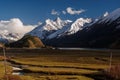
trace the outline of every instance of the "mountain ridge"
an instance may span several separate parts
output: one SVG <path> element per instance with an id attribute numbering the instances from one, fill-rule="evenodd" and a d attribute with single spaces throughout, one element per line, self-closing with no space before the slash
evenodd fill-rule
<path id="1" fill-rule="evenodd" d="M 82 30 L 80 32 L 80 30 L 76 33 L 72 35 L 64 36 L 65 37 L 56 38 L 49 40 L 47 40 L 43 43 L 47 43 L 45 44 L 58 47 L 83 47 L 98 48 L 112 48 L 111 45 L 115 42 L 117 41 L 115 40 L 119 40 L 120 34 L 120 14 L 116 13 L 116 10 L 114 11 L 108 15 L 104 17 L 102 17 L 98 20 L 92 23 L 86 27 Z M 117 15 L 117 17 L 113 17 L 113 18 L 112 20 L 111 15 L 114 15 L 112 14 Z M 118 11 L 119 13 L 120 9 L 117 9 L 117 13 Z M 106 23 L 106 19 L 108 20 Z"/>
<path id="2" fill-rule="evenodd" d="M 84 25 L 89 23 L 93 21 L 89 18 L 83 19 L 85 18 L 80 18 L 78 19 L 74 22 L 70 20 L 61 20 L 58 16 L 58 18 L 53 21 L 53 20 L 48 19 L 44 22 L 46 23 L 44 23 L 40 26 L 39 26 L 33 30 L 29 33 L 27 33 L 34 36 L 38 36 L 40 38 L 45 40 L 46 39 L 51 39 L 57 37 L 63 36 L 66 35 L 70 35 L 76 33 L 78 31 L 83 29 L 84 27 L 83 28 Z"/>

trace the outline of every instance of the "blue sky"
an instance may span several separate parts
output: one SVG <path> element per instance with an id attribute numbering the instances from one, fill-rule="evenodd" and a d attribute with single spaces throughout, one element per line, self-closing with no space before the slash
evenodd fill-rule
<path id="1" fill-rule="evenodd" d="M 120 7 L 120 0 L 0 0 L 0 20 L 8 20 L 12 18 L 19 18 L 25 24 L 36 24 L 40 21 L 42 21 L 42 22 L 48 18 L 53 19 L 54 19 L 58 16 L 59 16 L 63 19 L 69 19 L 74 20 L 81 17 L 85 17 L 94 18 L 98 17 L 107 11 L 110 12 Z M 79 14 L 80 15 L 76 14 L 72 15 L 68 13 L 67 12 L 66 10 L 68 7 L 73 9 L 74 11 L 81 10 L 85 10 Z M 52 15 L 51 12 L 53 10 L 58 13 L 60 14 L 58 15 Z M 65 11 L 66 13 L 67 14 L 63 14 L 62 11 Z"/>

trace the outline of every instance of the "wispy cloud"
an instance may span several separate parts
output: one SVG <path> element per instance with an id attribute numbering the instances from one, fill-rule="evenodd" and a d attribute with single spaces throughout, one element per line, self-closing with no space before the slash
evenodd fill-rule
<path id="1" fill-rule="evenodd" d="M 82 9 L 78 10 L 76 10 L 70 7 L 69 6 L 66 10 L 68 14 L 73 15 L 77 14 L 78 15 L 86 11 Z"/>
<path id="2" fill-rule="evenodd" d="M 63 14 L 66 14 L 66 11 L 62 11 Z"/>
<path id="3" fill-rule="evenodd" d="M 78 15 L 86 11 L 83 9 L 81 9 L 77 10 L 71 7 L 67 7 L 66 10 L 58 11 L 57 11 L 54 9 L 51 10 L 51 15 L 58 15 L 62 14 L 66 15 L 67 14 L 74 15 Z"/>
<path id="4" fill-rule="evenodd" d="M 14 18 L 7 21 L 3 20 L 0 21 L 0 30 L 5 31 L 7 31 L 11 33 L 18 33 L 22 35 L 23 35 L 28 32 L 35 28 L 37 25 L 24 25 L 22 21 L 18 18 Z"/>
<path id="5" fill-rule="evenodd" d="M 38 23 L 38 26 L 43 24 L 40 20 Z"/>
<path id="6" fill-rule="evenodd" d="M 55 9 L 52 9 L 51 14 L 54 15 L 59 15 L 59 11 L 58 13 Z"/>

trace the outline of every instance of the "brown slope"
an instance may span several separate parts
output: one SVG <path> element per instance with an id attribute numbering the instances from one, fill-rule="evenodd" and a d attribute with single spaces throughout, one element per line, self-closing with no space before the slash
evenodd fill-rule
<path id="1" fill-rule="evenodd" d="M 41 40 L 37 37 L 35 36 L 25 35 L 27 36 L 25 36 L 21 39 L 17 41 L 6 45 L 8 47 L 21 48 L 38 48 L 45 47 Z"/>

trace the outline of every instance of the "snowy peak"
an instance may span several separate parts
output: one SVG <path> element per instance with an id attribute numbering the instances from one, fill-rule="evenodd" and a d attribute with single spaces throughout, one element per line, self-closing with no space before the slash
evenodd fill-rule
<path id="1" fill-rule="evenodd" d="M 56 21 L 59 25 L 61 21 L 62 23 L 62 21 L 58 16 L 55 21 Z"/>
<path id="2" fill-rule="evenodd" d="M 61 37 L 62 36 L 73 34 L 74 34 L 80 30 L 82 30 L 83 29 L 85 24 L 88 23 L 90 23 L 92 20 L 88 18 L 84 19 L 85 18 L 80 18 L 78 19 L 74 22 L 70 24 L 65 26 L 62 28 L 58 30 L 52 34 L 48 36 L 48 39 L 57 38 Z M 68 20 L 66 20 L 69 22 L 72 22 Z"/>
<path id="3" fill-rule="evenodd" d="M 85 26 L 85 24 L 93 22 L 91 21 L 93 20 L 89 18 L 83 19 L 85 18 L 80 18 L 76 20 L 71 26 L 68 32 L 68 34 L 73 34 L 80 30 L 82 30 Z"/>
<path id="4" fill-rule="evenodd" d="M 58 24 L 57 25 L 62 27 L 62 21 L 58 16 L 57 19 L 54 21 Z"/>
<path id="5" fill-rule="evenodd" d="M 84 28 L 89 29 L 85 27 L 89 27 L 93 25 L 94 24 L 100 24 L 107 23 L 107 24 L 111 22 L 112 22 L 120 17 L 120 8 L 116 10 L 109 14 L 108 12 L 105 12 L 105 14 L 99 18 L 95 20 L 93 20 L 90 18 L 80 18 L 73 22 L 70 20 L 63 20 L 58 17 L 54 20 L 48 19 L 45 21 L 45 23 L 40 26 L 36 28 L 32 31 L 29 33 L 32 34 L 33 36 L 37 36 L 41 38 L 42 39 L 48 39 L 59 38 L 59 37 L 73 34 L 77 33 L 79 31 L 83 30 Z"/>
<path id="6" fill-rule="evenodd" d="M 64 33 L 64 31 L 62 32 L 61 30 L 56 32 L 57 33 L 52 34 L 50 37 L 51 39 L 54 35 L 55 38 L 48 40 L 47 40 L 43 43 L 47 43 L 45 44 L 58 47 L 82 47 L 99 48 L 110 48 L 114 47 L 118 49 L 120 44 L 120 38 L 119 40 L 120 36 L 120 8 L 108 14 L 108 12 L 107 12 L 103 15 L 99 17 L 97 18 L 99 19 L 93 19 L 91 23 L 91 19 L 85 19 L 81 18 L 77 19 L 73 24 L 72 22 L 72 25 L 68 28 L 66 33 L 65 36 L 62 36 L 60 35 Z M 68 31 L 70 35 L 71 34 L 73 34 L 68 36 Z M 79 31 L 76 33 L 75 33 L 78 29 Z M 66 32 L 65 28 L 64 29 Z M 58 34 L 59 33 L 61 34 Z M 61 37 L 58 37 L 59 36 Z"/>
<path id="7" fill-rule="evenodd" d="M 49 19 L 48 19 L 44 22 L 47 24 L 51 23 L 53 21 Z"/>
<path id="8" fill-rule="evenodd" d="M 47 19 L 45 22 L 45 26 L 43 27 L 44 29 L 49 31 L 52 30 L 56 30 L 57 28 L 53 25 L 55 24 L 53 20 Z"/>
<path id="9" fill-rule="evenodd" d="M 43 28 L 48 31 L 56 30 L 61 29 L 61 28 L 69 23 L 73 22 L 69 20 L 61 20 L 58 16 L 54 21 L 49 19 L 48 18 L 45 22 L 45 24 Z"/>
<path id="10" fill-rule="evenodd" d="M 0 30 L 0 41 L 5 42 L 7 41 L 8 42 L 16 41 L 20 39 L 21 38 L 20 34 L 16 33 L 11 33 L 6 30 Z"/>
<path id="11" fill-rule="evenodd" d="M 85 23 L 90 23 L 92 20 L 89 18 L 83 19 L 85 18 L 80 18 L 76 20 L 72 25 L 73 26 L 77 25 L 80 26 L 84 26 Z"/>
<path id="12" fill-rule="evenodd" d="M 80 18 L 78 19 L 74 22 L 73 22 L 70 20 L 61 20 L 58 16 L 55 20 L 47 19 L 44 24 L 43 24 L 40 26 L 36 28 L 32 31 L 30 33 L 31 35 L 40 37 L 42 39 L 49 39 L 56 38 L 67 35 L 74 34 L 80 30 L 81 30 L 86 27 L 85 26 L 85 25 L 92 22 L 93 21 L 89 18 L 83 19 L 85 18 Z"/>
<path id="13" fill-rule="evenodd" d="M 108 13 L 104 14 L 105 17 L 98 23 L 104 22 L 108 23 L 106 22 L 112 22 L 117 19 L 120 18 L 120 8 L 119 8 L 115 10 L 108 15 Z"/>
<path id="14" fill-rule="evenodd" d="M 45 39 L 46 38 L 53 33 L 57 31 L 62 29 L 64 27 L 72 23 L 72 21 L 70 20 L 63 20 L 58 17 L 54 20 L 48 19 L 44 22 L 46 23 L 44 23 L 33 30 L 28 34 L 30 34 L 34 36 L 37 36 L 41 38 L 41 39 Z"/>
<path id="15" fill-rule="evenodd" d="M 105 12 L 103 16 L 104 17 L 108 16 L 110 14 L 107 12 Z"/>

